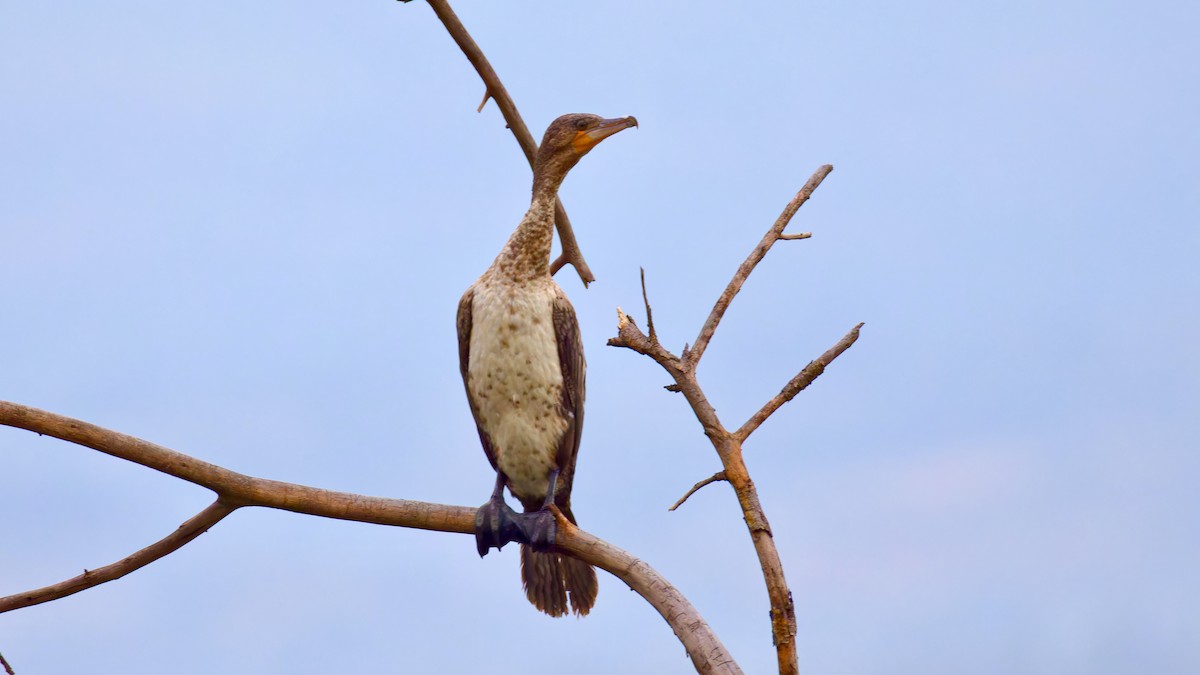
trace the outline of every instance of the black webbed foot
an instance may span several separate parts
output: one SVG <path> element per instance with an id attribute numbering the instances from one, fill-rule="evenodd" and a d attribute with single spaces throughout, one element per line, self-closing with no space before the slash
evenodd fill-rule
<path id="1" fill-rule="evenodd" d="M 525 538 L 521 521 L 524 514 L 518 514 L 501 499 L 494 498 L 478 508 L 475 521 L 475 533 L 478 553 L 481 557 L 486 556 L 492 546 L 500 550 L 506 544 L 513 541 L 520 541 Z"/>
<path id="2" fill-rule="evenodd" d="M 527 543 L 534 551 L 546 551 L 554 545 L 557 531 L 557 525 L 554 513 L 548 507 L 544 507 L 539 510 L 531 513 L 520 514 L 519 521 L 525 539 L 522 543 Z"/>

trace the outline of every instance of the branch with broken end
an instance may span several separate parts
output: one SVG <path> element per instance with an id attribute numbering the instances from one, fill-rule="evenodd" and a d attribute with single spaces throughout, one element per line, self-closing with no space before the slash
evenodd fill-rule
<path id="1" fill-rule="evenodd" d="M 495 101 L 505 121 L 524 153 L 532 169 L 537 155 L 538 145 L 519 113 L 512 98 L 488 60 L 446 0 L 427 0 L 433 11 L 482 79 L 486 87 L 484 96 L 476 112 L 481 112 L 489 98 Z M 570 221 L 560 199 L 555 206 L 555 222 L 561 242 L 562 253 L 551 265 L 552 275 L 567 264 L 573 265 L 585 287 L 596 279 L 585 260 L 576 240 Z"/>
<path id="2" fill-rule="evenodd" d="M 0 599 L 0 613 L 76 593 L 127 574 L 184 546 L 237 508 L 259 506 L 330 518 L 438 531 L 474 534 L 476 513 L 474 508 L 345 493 L 249 476 L 200 460 L 138 438 L 112 431 L 86 422 L 15 403 L 0 401 L 0 424 L 75 443 L 138 464 L 213 490 L 219 499 L 167 537 L 122 560 L 57 584 Z M 694 607 L 669 582 L 648 565 L 616 547 L 574 527 L 559 514 L 554 548 L 616 575 L 657 609 L 680 639 L 698 672 L 736 675 L 742 673 L 722 643 Z"/>
<path id="3" fill-rule="evenodd" d="M 665 348 L 656 339 L 652 340 L 641 331 L 636 324 L 635 320 L 618 307 L 618 335 L 606 341 L 608 346 L 621 347 L 627 348 L 652 358 L 671 373 L 680 372 L 681 366 L 681 360 Z"/>
<path id="4" fill-rule="evenodd" d="M 608 345 L 628 348 L 653 358 L 676 380 L 666 388 L 684 395 L 722 462 L 725 469 L 697 483 L 670 510 L 674 510 L 705 485 L 724 480 L 732 486 L 758 556 L 769 598 L 772 630 L 780 675 L 793 675 L 799 671 L 795 640 L 796 624 L 794 607 L 768 521 L 743 459 L 742 442 L 759 424 L 817 377 L 825 366 L 857 339 L 860 324 L 841 342 L 800 373 L 737 432 L 726 431 L 696 378 L 696 367 L 729 305 L 749 276 L 777 240 L 808 239 L 812 233 L 785 234 L 784 230 L 800 207 L 833 169 L 827 164 L 819 168 L 793 198 L 736 273 L 714 305 L 693 347 L 685 347 L 679 358 L 662 348 L 654 332 L 646 337 L 631 318 L 618 308 L 618 336 L 609 340 Z M 650 308 L 646 294 L 643 274 L 643 293 L 649 324 Z"/>
<path id="5" fill-rule="evenodd" d="M 861 327 L 865 324 L 860 322 L 832 347 L 806 366 L 784 386 L 782 390 L 732 434 L 739 443 L 745 441 L 769 416 L 807 387 L 824 372 L 825 368 L 857 341 Z"/>
<path id="6" fill-rule="evenodd" d="M 802 233 L 798 235 L 785 235 L 783 231 L 796 213 L 833 169 L 832 165 L 825 164 L 817 169 L 789 203 L 755 248 L 740 266 L 727 286 L 717 300 L 687 356 L 685 366 L 693 370 L 698 364 L 715 332 L 723 316 L 753 270 L 778 239 L 802 239 L 810 237 L 812 233 Z"/>

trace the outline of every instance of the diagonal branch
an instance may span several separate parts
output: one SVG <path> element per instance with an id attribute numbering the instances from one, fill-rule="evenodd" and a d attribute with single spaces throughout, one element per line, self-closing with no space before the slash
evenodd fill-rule
<path id="1" fill-rule="evenodd" d="M 240 506 L 259 506 L 339 519 L 421 529 L 474 534 L 475 508 L 345 493 L 248 476 L 191 457 L 147 441 L 113 431 L 86 422 L 10 402 L 0 401 L 0 424 L 58 438 L 109 454 L 211 489 L 219 495 L 218 502 L 184 524 L 193 538 L 209 525 Z M 742 672 L 695 607 L 653 568 L 627 553 L 575 527 L 565 527 L 560 523 L 554 549 L 566 552 L 621 579 L 659 611 L 681 641 L 698 672 L 738 675 Z M 136 554 L 131 559 L 159 546 L 165 556 L 168 541 L 178 533 Z M 42 589 L 7 597 L 18 599 L 46 589 Z M 88 581 L 102 570 L 86 573 L 83 580 Z"/>
<path id="2" fill-rule="evenodd" d="M 49 586 L 0 598 L 0 613 L 55 600 L 119 578 L 139 569 L 179 549 L 196 538 L 236 509 L 218 500 L 184 523 L 168 536 L 119 561 L 94 570 L 85 570 L 83 574 Z"/>
<path id="3" fill-rule="evenodd" d="M 790 239 L 807 238 L 802 236 L 783 235 L 783 231 L 800 207 L 809 199 L 813 192 L 833 169 L 831 165 L 826 164 L 817 169 L 807 182 L 787 205 L 774 224 L 739 268 L 717 301 L 686 358 L 686 365 L 693 370 L 700 360 L 724 314 L 752 271 L 763 258 L 777 240 L 783 238 Z"/>
<path id="4" fill-rule="evenodd" d="M 727 480 L 724 471 L 718 471 L 711 476 L 698 482 L 674 504 L 667 510 L 674 511 L 695 493 L 700 489 L 712 483 Z"/>
<path id="5" fill-rule="evenodd" d="M 446 0 L 426 0 L 466 57 L 474 67 L 485 84 L 486 92 L 479 108 L 480 112 L 489 97 L 495 101 L 532 168 L 537 154 L 538 145 L 518 112 L 514 102 L 488 60 L 449 5 Z M 566 264 L 571 264 L 576 270 L 585 287 L 595 279 L 580 250 L 561 200 L 555 206 L 555 222 L 560 238 L 562 250 L 560 255 L 551 265 L 551 274 L 555 273 Z"/>
<path id="6" fill-rule="evenodd" d="M 829 364 L 852 345 L 858 338 L 863 323 L 859 323 L 848 332 L 841 340 L 815 360 L 811 362 L 789 381 L 781 391 L 769 401 L 732 435 L 741 443 L 781 406 L 788 402 L 820 376 Z"/>
<path id="7" fill-rule="evenodd" d="M 705 646 L 688 633 L 694 631 L 710 631 L 709 627 L 682 594 L 646 563 L 609 543 L 579 529 L 558 512 L 556 548 L 588 562 L 601 559 L 607 563 L 600 566 L 622 579 L 631 589 L 648 600 L 672 627 L 676 635 L 685 646 L 696 670 L 701 673 L 741 673 L 740 668 L 713 635 L 714 646 Z M 707 654 L 696 654 L 696 648 L 711 649 Z"/>

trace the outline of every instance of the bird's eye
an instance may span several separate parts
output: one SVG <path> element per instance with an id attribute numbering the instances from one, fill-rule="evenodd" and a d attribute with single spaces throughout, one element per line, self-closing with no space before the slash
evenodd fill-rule
<path id="1" fill-rule="evenodd" d="M 588 127 L 588 123 L 586 119 L 580 119 L 575 122 L 575 127 L 580 130 L 584 130 Z"/>

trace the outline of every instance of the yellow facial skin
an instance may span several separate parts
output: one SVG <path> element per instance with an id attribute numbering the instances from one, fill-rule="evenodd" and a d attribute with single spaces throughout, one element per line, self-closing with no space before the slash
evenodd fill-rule
<path id="1" fill-rule="evenodd" d="M 639 126 L 635 117 L 629 117 L 603 120 L 590 129 L 578 131 L 572 141 L 573 148 L 580 154 L 585 154 L 606 138 L 627 128 Z"/>

